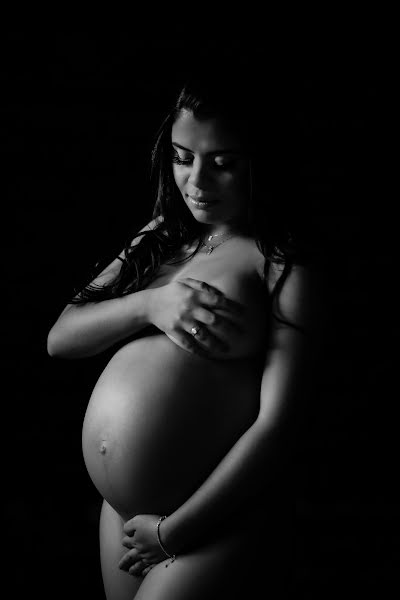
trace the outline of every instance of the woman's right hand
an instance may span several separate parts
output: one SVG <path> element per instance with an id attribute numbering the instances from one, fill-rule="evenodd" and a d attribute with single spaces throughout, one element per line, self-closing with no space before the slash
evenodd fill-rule
<path id="1" fill-rule="evenodd" d="M 165 333 L 175 344 L 192 353 L 207 357 L 221 354 L 221 358 L 230 348 L 230 342 L 238 340 L 238 335 L 244 330 L 241 326 L 241 319 L 245 310 L 243 305 L 228 298 L 216 288 L 204 282 L 191 278 L 182 278 L 161 287 L 151 289 L 152 294 L 149 309 L 151 323 Z M 194 336 L 191 331 L 194 326 L 199 332 Z"/>

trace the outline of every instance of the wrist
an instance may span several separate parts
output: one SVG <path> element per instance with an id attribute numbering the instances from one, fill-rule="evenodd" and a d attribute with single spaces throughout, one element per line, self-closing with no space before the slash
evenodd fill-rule
<path id="1" fill-rule="evenodd" d="M 167 517 L 162 520 L 159 526 L 159 533 L 161 542 L 164 547 L 167 551 L 171 555 L 180 553 L 182 545 L 176 530 L 174 527 L 173 520 L 171 517 Z"/>
<path id="2" fill-rule="evenodd" d="M 157 534 L 158 544 L 160 547 L 165 557 L 170 559 L 172 564 L 174 562 L 176 558 L 176 554 L 169 551 L 165 546 L 161 537 L 160 527 L 162 522 L 168 517 L 164 516 L 163 516 L 158 519 L 156 527 L 157 529 Z M 168 567 L 168 563 L 164 566 Z"/>

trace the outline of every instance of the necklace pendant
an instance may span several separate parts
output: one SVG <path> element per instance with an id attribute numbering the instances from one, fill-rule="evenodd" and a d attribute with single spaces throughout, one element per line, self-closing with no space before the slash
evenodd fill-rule
<path id="1" fill-rule="evenodd" d="M 210 255 L 214 249 L 214 248 L 215 247 L 211 246 L 209 247 L 208 248 L 207 255 Z"/>
<path id="2" fill-rule="evenodd" d="M 208 237 L 208 241 L 211 242 L 213 237 L 215 236 L 211 235 Z"/>

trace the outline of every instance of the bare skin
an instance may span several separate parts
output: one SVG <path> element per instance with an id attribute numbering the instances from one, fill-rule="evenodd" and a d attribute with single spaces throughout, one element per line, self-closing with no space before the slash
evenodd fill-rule
<path id="1" fill-rule="evenodd" d="M 106 367 L 93 390 L 83 425 L 83 452 L 89 474 L 104 499 L 100 525 L 100 543 L 103 578 L 108 600 L 187 600 L 219 597 L 227 584 L 237 583 L 238 560 L 253 558 L 249 541 L 255 524 L 246 490 L 254 485 L 253 473 L 266 474 L 277 456 L 280 426 L 299 380 L 299 369 L 308 353 L 303 338 L 296 329 L 282 325 L 271 317 L 271 307 L 261 280 L 265 260 L 253 240 L 243 235 L 240 223 L 245 218 L 249 186 L 249 164 L 236 139 L 220 120 L 199 120 L 184 110 L 172 127 L 173 173 L 178 190 L 194 218 L 201 224 L 204 235 L 232 235 L 209 255 L 204 250 L 182 265 L 163 265 L 155 280 L 146 289 L 124 297 L 80 307 L 67 307 L 49 334 L 49 354 L 74 358 L 96 354 L 118 342 L 125 341 Z M 302 269 L 295 269 L 280 292 L 279 306 L 286 318 L 301 326 L 307 326 L 310 303 L 307 279 Z M 164 545 L 179 556 L 170 565 L 157 541 L 156 524 L 160 515 L 168 515 L 159 528 Z M 101 284 L 117 273 L 121 262 L 115 261 L 98 279 Z M 280 274 L 278 269 L 272 268 L 268 285 L 270 292 Z M 232 517 L 236 511 L 248 517 L 242 524 Z M 201 328 L 195 337 L 190 333 L 193 326 Z M 219 530 L 219 524 L 229 522 L 229 527 Z"/>
<path id="2" fill-rule="evenodd" d="M 83 430 L 83 450 L 88 472 L 107 503 L 103 508 L 100 533 L 103 574 L 109 598 L 124 598 L 125 590 L 117 596 L 113 588 L 127 585 L 127 598 L 144 581 L 141 577 L 129 575 L 114 568 L 126 551 L 121 544 L 123 523 L 138 513 L 169 514 L 182 504 L 211 472 L 229 449 L 256 418 L 259 408 L 260 365 L 253 359 L 265 343 L 265 322 L 264 298 L 257 268 L 259 253 L 252 241 L 244 238 L 232 238 L 210 255 L 203 252 L 184 265 L 165 267 L 150 287 L 155 288 L 187 276 L 211 284 L 232 299 L 247 305 L 246 315 L 242 322 L 244 330 L 235 334 L 240 342 L 219 360 L 212 360 L 193 355 L 182 349 L 161 333 L 138 339 L 121 348 L 109 363 L 95 387 L 86 414 Z M 238 536 L 229 543 L 223 539 L 221 548 L 214 544 L 212 552 L 227 560 L 239 542 Z M 195 552 L 188 564 L 202 565 Z M 145 584 L 154 586 L 157 570 Z M 201 554 L 207 562 L 211 559 L 203 548 Z M 110 535 L 119 542 L 110 545 Z M 179 561 L 179 572 L 182 568 L 182 555 Z M 160 569 L 163 581 L 167 574 Z M 171 564 L 168 573 L 177 567 Z"/>
<path id="3" fill-rule="evenodd" d="M 169 561 L 159 559 L 148 568 L 138 552 L 132 530 L 128 527 L 132 516 L 139 514 L 179 514 L 182 506 L 189 506 L 198 488 L 207 490 L 207 486 L 233 448 L 238 457 L 244 451 L 238 449 L 247 435 L 251 444 L 252 427 L 268 447 L 273 436 L 266 433 L 279 415 L 279 405 L 268 389 L 279 387 L 273 380 L 283 376 L 282 368 L 287 370 L 292 359 L 274 363 L 273 354 L 281 352 L 279 339 L 299 334 L 279 329 L 273 351 L 266 361 L 268 368 L 262 369 L 256 359 L 258 349 L 267 343 L 264 326 L 258 339 L 249 333 L 255 320 L 265 324 L 263 306 L 264 295 L 248 297 L 252 309 L 248 313 L 248 327 L 242 335 L 244 355 L 222 360 L 210 360 L 190 354 L 173 343 L 165 336 L 156 335 L 139 339 L 121 349 L 108 365 L 93 393 L 84 424 L 84 453 L 89 472 L 105 500 L 102 512 L 100 535 L 103 577 L 107 596 L 110 600 L 122 600 L 126 598 L 164 600 L 174 599 L 217 598 L 228 585 L 238 590 L 245 589 L 251 566 L 248 561 L 257 562 L 251 551 L 243 557 L 243 548 L 248 548 L 253 532 L 237 523 L 216 539 L 210 531 L 210 542 L 179 552 L 177 560 L 165 568 Z M 247 267 L 259 282 L 259 258 L 250 240 L 239 239 L 225 243 L 226 256 L 206 256 L 210 267 L 221 263 L 221 282 L 213 278 L 212 285 L 223 285 L 222 280 L 229 282 L 228 272 L 231 267 L 234 282 L 238 276 L 238 250 L 245 256 L 243 243 L 247 248 Z M 201 276 L 206 282 L 204 255 L 185 266 L 185 275 Z M 181 276 L 183 271 L 169 271 L 168 281 Z M 164 531 L 170 548 L 175 548 L 165 527 Z M 256 523 L 265 517 L 265 513 L 253 516 Z M 160 279 L 152 284 L 167 283 L 160 273 Z M 111 426 L 106 437 L 104 423 Z M 241 511 L 245 514 L 250 508 L 242 505 Z M 124 571 L 115 567 L 123 563 Z M 106 452 L 100 452 L 105 442 Z M 247 286 L 239 286 L 243 293 Z M 163 370 L 156 368 L 161 362 Z M 254 310 L 259 302 L 259 311 Z"/>

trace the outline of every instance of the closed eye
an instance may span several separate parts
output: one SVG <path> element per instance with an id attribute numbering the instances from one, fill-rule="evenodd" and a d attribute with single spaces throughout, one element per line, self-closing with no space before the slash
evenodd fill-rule
<path id="1" fill-rule="evenodd" d="M 172 157 L 172 161 L 174 164 L 183 165 L 190 165 L 193 161 L 193 157 L 188 158 L 186 159 L 182 159 L 178 154 L 174 153 Z"/>
<path id="2" fill-rule="evenodd" d="M 217 170 L 226 170 L 234 166 L 234 160 L 228 160 L 223 157 L 216 157 L 211 160 L 210 165 L 213 168 Z M 193 163 L 193 156 L 186 158 L 181 158 L 177 153 L 173 153 L 172 160 L 174 164 L 187 166 Z"/>

